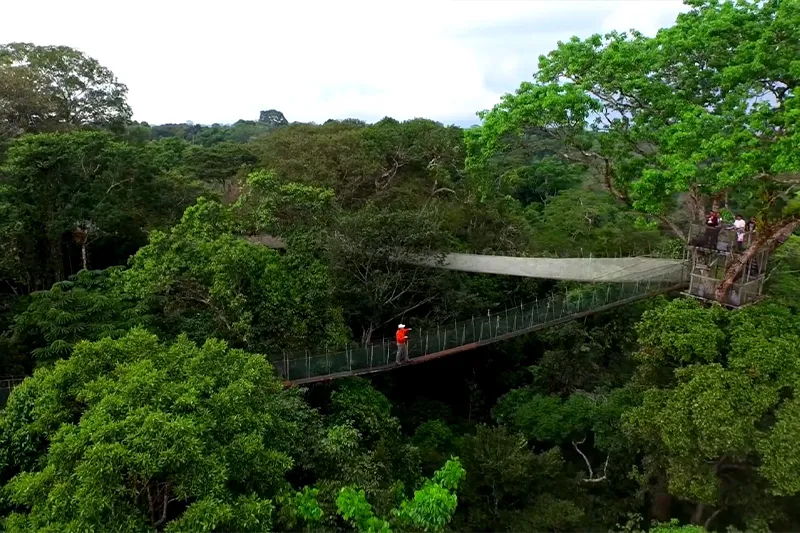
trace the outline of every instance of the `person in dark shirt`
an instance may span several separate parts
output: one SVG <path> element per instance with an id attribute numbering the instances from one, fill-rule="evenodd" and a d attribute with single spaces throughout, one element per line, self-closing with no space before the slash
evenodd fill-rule
<path id="1" fill-rule="evenodd" d="M 706 235 L 708 246 L 712 249 L 716 249 L 720 230 L 720 218 L 718 212 L 713 209 L 706 219 Z"/>

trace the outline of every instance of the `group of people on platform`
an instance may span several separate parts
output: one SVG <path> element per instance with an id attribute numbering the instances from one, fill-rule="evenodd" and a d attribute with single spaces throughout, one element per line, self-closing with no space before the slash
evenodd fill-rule
<path id="1" fill-rule="evenodd" d="M 713 249 L 717 248 L 719 233 L 722 223 L 719 213 L 715 209 L 710 212 L 706 219 L 706 229 L 703 238 L 707 246 Z M 727 228 L 732 229 L 736 232 L 736 248 L 741 251 L 744 247 L 745 235 L 755 230 L 755 221 L 752 217 L 746 222 L 741 214 L 736 214 L 733 224 Z"/>

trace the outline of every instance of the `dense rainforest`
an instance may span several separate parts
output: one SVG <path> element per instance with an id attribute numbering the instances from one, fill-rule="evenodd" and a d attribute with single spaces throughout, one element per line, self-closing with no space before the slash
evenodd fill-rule
<path id="1" fill-rule="evenodd" d="M 96 60 L 73 48 L 20 43 L 0 44 L 0 387 L 0 523 L 4 531 L 686 531 L 800 530 L 800 306 L 800 102 L 800 1 L 687 0 L 689 10 L 652 38 L 634 31 L 572 38 L 540 58 L 538 71 L 466 130 L 429 120 L 328 120 L 322 124 L 290 122 L 275 108 L 230 125 L 133 123 L 125 85 Z M 462 273 L 396 261 L 398 254 L 437 256 L 447 252 L 559 257 L 635 255 L 682 248 L 689 227 L 714 206 L 729 220 L 735 212 L 755 221 L 757 240 L 728 269 L 716 296 L 720 299 L 756 252 L 771 254 L 763 301 L 737 310 L 671 293 L 487 347 L 377 375 L 287 388 L 270 362 L 283 354 L 322 352 L 391 335 L 401 321 L 416 329 L 512 307 L 576 285 L 571 282 Z"/>

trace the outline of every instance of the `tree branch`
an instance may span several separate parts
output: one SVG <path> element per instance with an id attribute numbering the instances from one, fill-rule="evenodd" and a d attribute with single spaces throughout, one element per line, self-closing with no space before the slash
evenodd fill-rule
<path id="1" fill-rule="evenodd" d="M 572 441 L 573 446 L 577 452 L 581 455 L 588 469 L 589 473 L 589 477 L 582 480 L 582 481 L 590 483 L 597 483 L 606 480 L 607 474 L 607 468 L 610 456 L 608 453 L 603 468 L 603 476 L 595 478 L 593 469 L 587 457 L 581 450 L 578 445 L 584 443 L 587 437 L 585 437 L 579 442 Z"/>
<path id="2" fill-rule="evenodd" d="M 725 507 L 723 506 L 714 511 L 706 521 L 705 520 L 704 527 L 707 531 L 708 530 L 710 525 L 715 518 L 723 511 Z"/>

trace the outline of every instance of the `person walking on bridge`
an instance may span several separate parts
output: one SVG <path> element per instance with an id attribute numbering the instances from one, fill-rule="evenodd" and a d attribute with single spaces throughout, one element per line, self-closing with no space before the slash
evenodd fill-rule
<path id="1" fill-rule="evenodd" d="M 408 361 L 408 332 L 412 330 L 403 324 L 399 324 L 396 334 L 397 349 L 396 361 L 398 364 L 403 363 Z"/>

